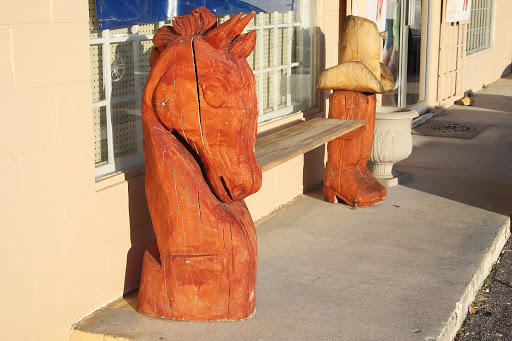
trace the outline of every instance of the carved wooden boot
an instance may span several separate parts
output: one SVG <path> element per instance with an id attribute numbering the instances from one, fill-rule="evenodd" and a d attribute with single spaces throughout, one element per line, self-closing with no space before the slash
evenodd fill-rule
<path id="1" fill-rule="evenodd" d="M 376 103 L 374 94 L 368 95 L 360 92 L 335 90 L 330 96 L 329 118 L 344 119 L 365 119 L 365 126 L 348 135 L 343 136 L 328 143 L 328 159 L 324 176 L 324 199 L 332 203 L 336 202 L 336 196 L 352 207 L 365 207 L 381 202 L 386 195 L 386 190 L 375 178 L 367 168 L 367 163 L 372 150 Z"/>
<path id="2" fill-rule="evenodd" d="M 370 20 L 361 17 L 347 16 L 344 31 L 341 41 L 340 64 L 324 71 L 318 79 L 318 89 L 331 89 L 335 91 L 330 95 L 329 117 L 340 119 L 365 119 L 365 126 L 328 143 L 328 158 L 324 178 L 324 197 L 326 201 L 336 203 L 336 196 L 349 205 L 363 207 L 372 205 L 381 201 L 386 195 L 386 190 L 374 177 L 366 166 L 371 154 L 374 131 L 376 104 L 376 93 L 385 93 L 393 90 L 393 76 L 387 67 L 380 62 L 380 51 L 382 44 L 376 24 Z"/>

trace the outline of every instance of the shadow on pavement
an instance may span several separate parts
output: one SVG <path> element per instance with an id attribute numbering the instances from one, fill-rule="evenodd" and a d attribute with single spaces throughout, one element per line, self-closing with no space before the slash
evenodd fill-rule
<path id="1" fill-rule="evenodd" d="M 452 119 L 458 122 L 480 122 L 494 125 L 472 140 L 439 137 L 413 136 L 414 148 L 411 156 L 396 166 L 397 170 L 413 173 L 413 180 L 403 185 L 412 188 L 459 202 L 508 216 L 512 214 L 512 77 L 502 79 L 475 95 L 475 103 L 474 107 L 454 106 L 448 109 L 440 115 L 444 121 Z"/>

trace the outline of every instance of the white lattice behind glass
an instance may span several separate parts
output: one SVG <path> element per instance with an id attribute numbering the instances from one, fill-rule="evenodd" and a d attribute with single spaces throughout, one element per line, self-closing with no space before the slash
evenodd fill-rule
<path id="1" fill-rule="evenodd" d="M 149 62 L 152 46 L 151 39 L 158 28 L 169 23 L 161 22 L 139 25 L 112 30 L 97 31 L 95 0 L 89 0 L 91 73 L 91 82 L 94 124 L 96 176 L 101 177 L 113 172 L 133 166 L 142 162 L 142 141 L 140 103 L 142 91 L 150 71 Z M 250 22 L 246 30 L 257 30 L 257 42 L 254 50 L 247 60 L 255 74 L 258 102 L 259 122 L 292 113 L 298 110 L 312 106 L 312 83 L 315 77 L 311 72 L 311 34 L 305 34 L 309 27 L 302 27 L 299 11 L 287 12 L 259 13 Z M 219 23 L 229 20 L 230 16 L 218 16 Z"/>

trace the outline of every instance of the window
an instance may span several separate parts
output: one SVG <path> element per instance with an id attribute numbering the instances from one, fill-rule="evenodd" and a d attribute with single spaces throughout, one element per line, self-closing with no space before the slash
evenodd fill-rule
<path id="1" fill-rule="evenodd" d="M 471 21 L 468 27 L 467 34 L 466 53 L 467 55 L 486 49 L 490 47 L 491 37 L 492 13 L 493 0 L 472 0 L 471 7 Z"/>
<path id="2" fill-rule="evenodd" d="M 91 80 L 96 174 L 97 178 L 117 171 L 135 166 L 143 162 L 142 149 L 142 138 L 140 104 L 142 91 L 150 70 L 149 61 L 152 45 L 151 39 L 158 28 L 166 24 L 162 22 L 110 30 L 97 31 L 95 0 L 89 0 L 90 36 Z"/>
<path id="3" fill-rule="evenodd" d="M 117 171 L 133 167 L 143 162 L 140 104 L 143 88 L 150 71 L 149 60 L 151 52 L 153 35 L 160 27 L 171 22 L 159 22 L 117 29 L 97 31 L 95 0 L 89 0 L 91 72 L 91 84 L 93 97 L 94 139 L 96 174 L 97 179 Z M 255 50 L 247 59 L 255 75 L 258 101 L 259 123 L 314 106 L 314 46 L 312 30 L 313 25 L 310 4 L 311 0 L 303 0 L 299 5 L 299 10 L 286 12 L 258 13 L 247 26 L 246 31 L 257 30 L 257 40 Z M 219 23 L 226 21 L 231 16 L 218 16 Z"/>
<path id="4" fill-rule="evenodd" d="M 314 93 L 313 83 L 315 79 L 312 64 L 313 59 L 311 26 L 309 15 L 310 9 L 303 5 L 298 12 L 278 12 L 257 14 L 246 30 L 257 30 L 257 39 L 256 46 L 248 61 L 255 74 L 258 99 L 258 107 L 259 117 L 258 122 L 262 122 L 308 108 L 314 105 L 313 101 Z"/>

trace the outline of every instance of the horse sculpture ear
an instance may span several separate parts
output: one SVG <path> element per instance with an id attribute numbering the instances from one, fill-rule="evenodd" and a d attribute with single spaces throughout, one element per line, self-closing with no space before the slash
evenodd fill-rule
<path id="1" fill-rule="evenodd" d="M 236 38 L 232 43 L 229 48 L 229 53 L 237 59 L 245 59 L 251 54 L 254 49 L 256 41 L 256 31 L 252 31 L 242 35 Z"/>
<path id="2" fill-rule="evenodd" d="M 150 57 L 150 67 L 153 68 L 155 67 L 156 63 L 159 58 L 161 53 L 159 51 L 155 46 L 152 50 Z"/>
<path id="3" fill-rule="evenodd" d="M 235 26 L 234 31 L 234 36 L 240 35 L 240 34 L 254 16 L 255 14 L 255 12 L 253 11 L 249 13 L 244 17 L 239 20 Z"/>
<path id="4" fill-rule="evenodd" d="M 234 37 L 238 36 L 243 30 L 248 23 L 254 16 L 255 12 L 254 11 L 242 18 L 242 13 L 237 14 L 222 24 L 214 28 L 209 31 L 203 36 L 205 41 L 210 45 L 215 48 L 221 50 L 225 50 L 232 42 Z"/>
<path id="5" fill-rule="evenodd" d="M 211 27 L 217 24 L 217 19 L 213 13 L 204 7 L 199 7 L 188 14 L 184 16 L 176 17 L 173 20 L 173 27 L 176 32 L 182 36 L 189 37 L 201 34 Z"/>

